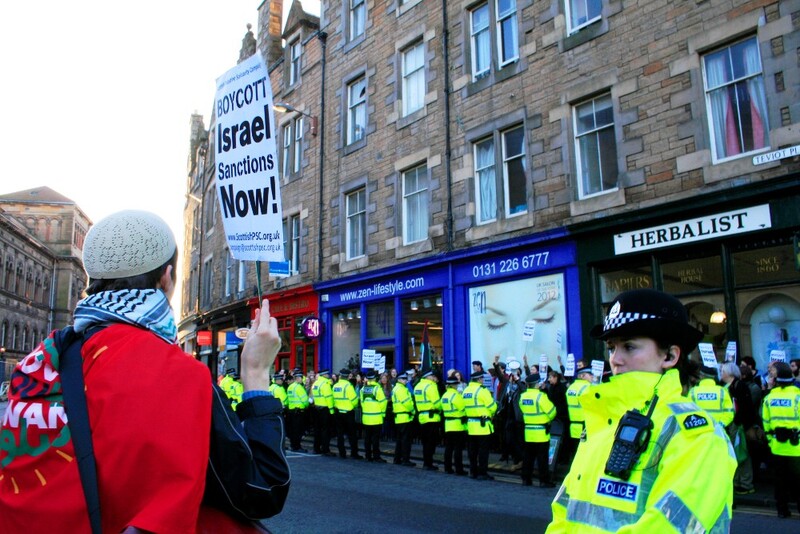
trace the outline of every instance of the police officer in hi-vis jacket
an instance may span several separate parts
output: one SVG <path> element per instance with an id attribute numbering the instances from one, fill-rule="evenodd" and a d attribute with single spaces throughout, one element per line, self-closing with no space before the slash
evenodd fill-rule
<path id="1" fill-rule="evenodd" d="M 488 474 L 488 463 L 490 440 L 493 430 L 492 419 L 497 411 L 497 405 L 492 394 L 483 384 L 484 373 L 481 369 L 472 373 L 470 382 L 462 393 L 467 421 L 468 440 L 467 442 L 470 465 L 469 477 L 474 479 L 481 480 L 490 480 L 494 478 Z"/>
<path id="2" fill-rule="evenodd" d="M 776 373 L 775 386 L 764 399 L 762 405 L 762 420 L 772 454 L 775 476 L 775 497 L 778 516 L 782 518 L 790 518 L 789 502 L 795 503 L 800 513 L 800 492 L 797 485 L 800 478 L 800 389 L 794 385 L 794 379 L 789 365 L 783 362 L 774 362 Z"/>
<path id="3" fill-rule="evenodd" d="M 687 311 L 679 300 L 662 292 L 647 289 L 622 292 L 612 301 L 604 322 L 591 330 L 592 337 L 605 341 L 613 374 L 609 382 L 591 386 L 579 399 L 585 415 L 586 439 L 579 446 L 570 470 L 552 504 L 553 518 L 547 532 L 593 533 L 598 532 L 728 532 L 732 518 L 733 477 L 737 464 L 731 445 L 724 431 L 708 414 L 682 395 L 682 387 L 696 374 L 697 364 L 688 359 L 704 334 L 689 324 Z"/>

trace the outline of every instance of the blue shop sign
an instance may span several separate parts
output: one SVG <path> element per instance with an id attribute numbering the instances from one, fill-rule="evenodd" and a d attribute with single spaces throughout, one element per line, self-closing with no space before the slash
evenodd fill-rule
<path id="1" fill-rule="evenodd" d="M 533 249 L 524 249 L 507 254 L 490 257 L 479 260 L 458 265 L 454 267 L 454 281 L 456 285 L 466 284 L 547 271 L 575 265 L 575 247 L 573 243 L 565 243 Z"/>
<path id="2" fill-rule="evenodd" d="M 339 290 L 332 290 L 328 293 L 329 301 L 321 303 L 326 308 L 369 301 L 384 300 L 401 297 L 408 295 L 439 290 L 447 286 L 447 269 L 437 269 L 433 271 L 422 272 L 401 276 L 396 276 L 378 279 L 366 284 L 348 286 Z"/>

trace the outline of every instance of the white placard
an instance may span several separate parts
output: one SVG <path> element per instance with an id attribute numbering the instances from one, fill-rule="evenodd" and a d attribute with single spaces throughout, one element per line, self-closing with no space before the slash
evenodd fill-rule
<path id="1" fill-rule="evenodd" d="M 712 343 L 699 343 L 698 346 L 704 366 L 717 369 L 717 361 Z"/>
<path id="2" fill-rule="evenodd" d="M 372 349 L 363 349 L 361 359 L 361 367 L 367 369 L 371 369 L 375 367 L 376 351 Z"/>
<path id="3" fill-rule="evenodd" d="M 548 358 L 546 354 L 541 354 L 540 357 L 539 364 L 540 382 L 542 382 L 546 379 L 548 371 Z"/>
<path id="4" fill-rule="evenodd" d="M 770 362 L 786 362 L 786 356 L 785 351 L 781 350 L 770 350 Z"/>
<path id="5" fill-rule="evenodd" d="M 737 353 L 737 341 L 730 341 L 727 345 L 725 355 L 725 362 L 735 362 Z"/>
<path id="6" fill-rule="evenodd" d="M 385 355 L 376 352 L 374 362 L 374 368 L 377 373 L 383 373 L 386 368 L 386 359 Z"/>
<path id="7" fill-rule="evenodd" d="M 523 341 L 527 342 L 532 341 L 535 332 L 536 322 L 535 320 L 529 320 L 524 324 L 522 336 Z"/>
<path id="8" fill-rule="evenodd" d="M 574 354 L 570 353 L 567 356 L 567 362 L 565 368 L 564 376 L 571 377 L 575 375 L 575 361 Z"/>
<path id="9" fill-rule="evenodd" d="M 598 383 L 601 381 L 603 375 L 605 363 L 603 360 L 592 360 L 591 365 L 592 373 Z"/>
<path id="10" fill-rule="evenodd" d="M 285 261 L 282 233 L 282 210 L 274 128 L 272 89 L 269 75 L 262 54 L 255 54 L 218 78 L 215 99 L 216 128 L 214 132 L 214 182 L 229 249 L 234 258 L 241 260 L 281 262 Z"/>

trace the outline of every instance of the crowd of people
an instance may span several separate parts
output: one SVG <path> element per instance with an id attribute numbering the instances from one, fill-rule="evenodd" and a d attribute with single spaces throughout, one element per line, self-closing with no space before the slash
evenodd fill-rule
<path id="1" fill-rule="evenodd" d="M 529 366 L 526 356 L 521 361 L 501 362 L 496 355 L 488 372 L 481 361 L 473 361 L 469 380 L 457 369 L 420 371 L 415 367 L 400 373 L 393 368 L 383 372 L 345 368 L 334 374 L 328 368 L 303 374 L 299 368 L 278 371 L 273 377 L 269 392 L 283 403 L 289 451 L 310 453 L 301 445 L 304 435 L 313 436 L 313 453 L 380 463 L 386 462 L 380 447 L 380 441 L 395 441 L 393 464 L 416 467 L 410 456 L 411 445 L 416 439 L 422 446 L 423 469 L 437 471 L 434 456 L 437 448 L 443 447 L 443 472 L 485 480 L 494 478 L 488 473 L 488 458 L 491 451 L 501 454 L 500 461 L 510 464 L 511 470 L 520 474 L 524 485 L 531 485 L 535 463 L 541 487 L 554 487 L 550 473 L 549 448 L 551 429 L 558 433 L 565 432 L 561 464 L 567 464 L 576 449 L 582 423 L 579 404 L 568 404 L 594 380 L 590 368 L 578 361 L 575 379 L 565 379 L 563 366 L 558 371 L 550 369 L 541 377 L 537 366 Z M 229 396 L 234 407 L 241 397 L 241 386 L 234 371 L 229 369 L 220 379 L 219 385 Z M 330 450 L 335 437 L 336 453 Z"/>
<path id="2" fill-rule="evenodd" d="M 467 380 L 459 370 L 419 370 L 377 372 L 346 368 L 332 374 L 327 368 L 304 376 L 299 369 L 278 372 L 270 391 L 284 403 L 290 451 L 306 452 L 300 444 L 305 433 L 314 434 L 314 453 L 335 456 L 329 445 L 335 435 L 339 457 L 386 463 L 379 441 L 395 441 L 393 464 L 413 467 L 409 452 L 414 439 L 422 445 L 422 468 L 489 481 L 488 458 L 492 450 L 530 487 L 536 471 L 539 487 L 554 487 L 552 468 L 554 452 L 558 463 L 571 470 L 564 480 L 564 488 L 578 488 L 576 495 L 585 490 L 571 475 L 576 465 L 583 470 L 587 453 L 593 465 L 620 441 L 621 429 L 631 411 L 649 424 L 635 459 L 658 463 L 667 452 L 678 450 L 668 443 L 697 443 L 708 449 L 702 456 L 715 465 L 723 483 L 714 508 L 700 506 L 705 523 L 719 526 L 729 520 L 732 501 L 723 489 L 729 485 L 738 494 L 750 494 L 767 467 L 774 467 L 776 500 L 779 517 L 789 517 L 789 502 L 800 502 L 792 482 L 800 475 L 798 362 L 773 362 L 762 376 L 751 358 L 744 357 L 740 365 L 731 362 L 704 368 L 684 356 L 696 348 L 701 335 L 681 319 L 678 300 L 660 293 L 622 297 L 621 306 L 636 307 L 654 298 L 675 317 L 647 321 L 606 319 L 607 327 L 592 332 L 594 336 L 608 343 L 610 356 L 600 377 L 583 361 L 578 360 L 565 378 L 565 367 L 541 369 L 528 364 L 527 357 L 503 362 L 496 355 L 487 371 L 480 360 L 472 361 L 472 372 Z M 623 479 L 641 477 L 650 467 L 638 468 L 632 464 L 618 472 L 608 466 L 603 474 Z M 594 491 L 605 482 L 609 492 L 633 492 L 625 483 L 601 478 Z M 615 399 L 640 409 L 611 414 L 607 403 Z M 569 518 L 569 499 L 554 503 L 554 518 Z M 600 413 L 603 428 L 594 430 L 601 437 L 579 449 L 598 423 L 591 421 Z M 438 447 L 443 447 L 443 466 L 437 466 L 433 458 Z M 558 448 L 551 448 L 551 435 L 560 437 Z M 676 498 L 677 494 L 664 490 L 663 499 Z M 700 487 L 685 490 L 694 499 Z M 654 366 L 652 354 L 659 354 L 660 364 Z"/>

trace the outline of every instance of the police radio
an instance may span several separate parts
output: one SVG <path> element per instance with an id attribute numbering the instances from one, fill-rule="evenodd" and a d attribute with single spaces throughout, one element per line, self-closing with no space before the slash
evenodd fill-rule
<path id="1" fill-rule="evenodd" d="M 637 411 L 633 410 L 626 412 L 619 422 L 610 454 L 605 467 L 605 474 L 625 480 L 629 479 L 632 471 L 642 453 L 645 449 L 649 441 L 653 427 L 651 417 L 658 399 L 657 395 L 653 395 L 647 415 L 643 415 Z"/>

